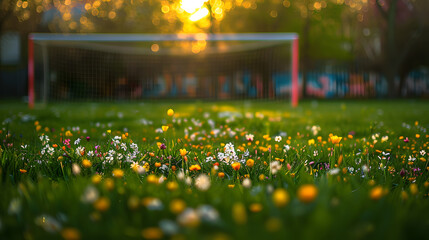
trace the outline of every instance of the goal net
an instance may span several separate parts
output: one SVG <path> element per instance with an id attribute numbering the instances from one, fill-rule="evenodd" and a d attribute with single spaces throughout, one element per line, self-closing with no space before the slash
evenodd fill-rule
<path id="1" fill-rule="evenodd" d="M 291 99 L 292 105 L 296 106 L 298 101 L 298 35 L 288 33 L 240 34 L 56 34 L 36 33 L 29 36 L 29 106 L 33 106 L 35 102 L 76 101 L 125 101 L 155 99 Z"/>

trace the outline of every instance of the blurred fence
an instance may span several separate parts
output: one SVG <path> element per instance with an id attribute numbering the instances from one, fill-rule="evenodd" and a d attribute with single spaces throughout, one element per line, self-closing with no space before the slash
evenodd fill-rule
<path id="1" fill-rule="evenodd" d="M 332 72 L 334 73 L 309 72 L 307 76 L 307 87 L 306 92 L 308 97 L 319 98 L 382 98 L 388 96 L 388 83 L 382 74 L 371 72 L 364 72 L 356 73 L 344 71 Z M 429 69 L 421 69 L 412 72 L 406 77 L 404 85 L 401 91 L 401 97 L 420 97 L 429 98 Z M 395 84 L 399 85 L 399 78 Z"/>

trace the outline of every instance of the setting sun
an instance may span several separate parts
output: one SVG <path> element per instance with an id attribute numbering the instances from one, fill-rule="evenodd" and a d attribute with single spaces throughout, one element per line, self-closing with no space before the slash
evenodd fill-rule
<path id="1" fill-rule="evenodd" d="M 192 14 L 198 10 L 203 7 L 204 3 L 208 1 L 209 0 L 182 0 L 180 6 L 180 7 L 188 13 Z"/>

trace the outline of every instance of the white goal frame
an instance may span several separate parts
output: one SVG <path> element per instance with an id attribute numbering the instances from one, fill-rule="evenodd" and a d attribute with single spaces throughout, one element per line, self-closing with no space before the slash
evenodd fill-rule
<path id="1" fill-rule="evenodd" d="M 286 41 L 291 42 L 291 60 L 290 64 L 291 70 L 291 104 L 294 108 L 298 105 L 299 93 L 298 79 L 299 63 L 298 53 L 299 49 L 298 45 L 299 37 L 297 33 L 225 33 L 207 34 L 203 33 L 187 34 L 64 34 L 42 33 L 31 33 L 28 38 L 28 96 L 30 109 L 34 107 L 35 100 L 34 77 L 35 79 L 34 68 L 34 44 L 39 43 L 53 41 L 62 41 L 66 42 L 71 41 L 102 42 L 148 42 L 157 41 L 161 42 L 166 41 L 196 41 L 200 40 L 211 41 Z M 47 78 L 47 63 L 48 59 L 46 47 L 42 43 L 42 50 L 44 66 L 44 77 Z M 44 79 L 44 87 L 46 90 L 48 82 L 47 79 Z"/>

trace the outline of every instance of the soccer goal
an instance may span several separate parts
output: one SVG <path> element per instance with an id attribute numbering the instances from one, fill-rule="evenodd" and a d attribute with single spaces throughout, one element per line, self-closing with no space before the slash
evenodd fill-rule
<path id="1" fill-rule="evenodd" d="M 32 108 L 36 102 L 75 101 L 126 101 L 152 99 L 207 99 L 211 100 L 234 99 L 289 99 L 293 107 L 298 105 L 298 34 L 290 33 L 203 34 L 63 34 L 34 33 L 29 36 L 28 84 L 29 88 L 29 107 Z"/>

